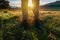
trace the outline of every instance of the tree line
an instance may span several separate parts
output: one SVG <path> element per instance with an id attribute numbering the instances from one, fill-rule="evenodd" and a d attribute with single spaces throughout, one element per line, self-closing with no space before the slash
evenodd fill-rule
<path id="1" fill-rule="evenodd" d="M 0 9 L 5 9 L 10 7 L 9 2 L 10 1 L 4 0 L 0 0 Z"/>

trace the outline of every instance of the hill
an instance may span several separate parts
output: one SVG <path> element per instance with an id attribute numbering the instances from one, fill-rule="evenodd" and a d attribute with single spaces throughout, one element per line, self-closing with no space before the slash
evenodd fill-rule
<path id="1" fill-rule="evenodd" d="M 60 10 L 60 1 L 58 1 L 50 3 L 40 6 L 41 9 L 46 10 Z"/>

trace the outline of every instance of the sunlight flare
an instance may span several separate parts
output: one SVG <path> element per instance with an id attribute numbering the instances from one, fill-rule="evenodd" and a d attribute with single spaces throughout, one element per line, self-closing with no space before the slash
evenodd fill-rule
<path id="1" fill-rule="evenodd" d="M 28 5 L 28 7 L 33 7 L 32 0 L 29 0 Z"/>

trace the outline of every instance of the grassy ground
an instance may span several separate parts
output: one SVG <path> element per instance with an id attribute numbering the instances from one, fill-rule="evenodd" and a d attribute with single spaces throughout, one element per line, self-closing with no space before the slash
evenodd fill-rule
<path id="1" fill-rule="evenodd" d="M 33 23 L 34 19 L 33 17 L 34 15 L 30 10 L 29 14 L 31 15 L 29 15 L 28 19 L 29 25 L 28 26 L 28 30 L 24 30 L 24 27 L 22 25 L 22 12 L 18 11 L 11 11 L 7 10 L 4 10 L 0 11 L 0 40 L 48 40 L 52 39 L 56 40 L 60 40 L 60 12 L 58 11 L 42 11 L 38 14 L 40 14 L 39 18 L 40 22 L 39 20 L 40 25 L 39 23 L 40 27 L 35 27 L 34 25 L 34 21 Z M 30 14 L 30 13 L 31 13 L 32 14 Z"/>

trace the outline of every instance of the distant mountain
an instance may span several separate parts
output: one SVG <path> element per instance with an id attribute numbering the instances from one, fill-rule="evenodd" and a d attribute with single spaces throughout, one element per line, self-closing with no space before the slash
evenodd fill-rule
<path id="1" fill-rule="evenodd" d="M 16 6 L 15 6 L 11 6 L 11 8 L 21 8 Z"/>
<path id="2" fill-rule="evenodd" d="M 50 3 L 40 6 L 41 9 L 46 10 L 60 10 L 60 1 L 58 1 Z"/>

